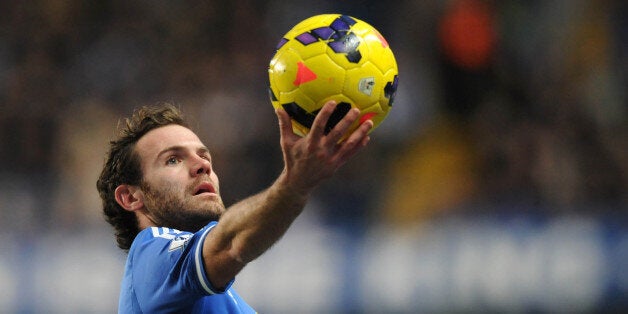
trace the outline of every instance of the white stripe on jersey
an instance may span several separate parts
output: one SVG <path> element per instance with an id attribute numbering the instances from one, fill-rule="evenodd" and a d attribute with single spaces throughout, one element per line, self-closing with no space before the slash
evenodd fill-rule
<path id="1" fill-rule="evenodd" d="M 151 227 L 151 230 L 153 237 L 159 237 L 171 240 L 176 238 L 178 234 L 182 233 L 182 232 L 176 229 L 172 229 L 165 227 Z"/>
<path id="2" fill-rule="evenodd" d="M 227 293 L 235 304 L 239 307 L 238 301 L 237 300 L 231 292 L 231 290 L 227 290 Z"/>
<path id="3" fill-rule="evenodd" d="M 160 235 L 159 230 L 159 228 L 157 227 L 151 227 L 151 230 L 153 237 L 158 237 Z"/>
<path id="4" fill-rule="evenodd" d="M 205 281 L 204 271 L 202 256 L 202 247 L 205 240 L 207 233 L 216 225 L 212 225 L 205 230 L 201 236 L 201 238 L 197 243 L 195 250 L 195 263 L 197 274 L 199 281 L 206 292 L 212 295 L 216 293 L 210 288 L 210 284 Z"/>

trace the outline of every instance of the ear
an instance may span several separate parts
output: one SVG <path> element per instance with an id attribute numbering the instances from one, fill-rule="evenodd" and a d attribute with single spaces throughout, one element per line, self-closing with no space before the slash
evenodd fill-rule
<path id="1" fill-rule="evenodd" d="M 129 211 L 135 211 L 144 207 L 143 200 L 143 196 L 142 192 L 138 187 L 124 184 L 119 186 L 115 189 L 114 193 L 116 201 L 121 207 Z"/>

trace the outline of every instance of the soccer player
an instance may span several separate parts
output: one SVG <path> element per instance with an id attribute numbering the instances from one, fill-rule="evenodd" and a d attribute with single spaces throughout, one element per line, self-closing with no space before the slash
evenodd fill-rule
<path id="1" fill-rule="evenodd" d="M 103 210 L 107 221 L 114 227 L 118 246 L 128 252 L 119 300 L 119 313 L 255 313 L 231 287 L 235 277 L 247 264 L 261 255 L 281 237 L 304 208 L 310 192 L 365 146 L 369 140 L 368 132 L 373 126 L 372 120 L 364 122 L 344 141 L 338 142 L 360 114 L 357 109 L 350 110 L 326 135 L 325 126 L 336 105 L 329 101 L 319 112 L 307 136 L 299 137 L 293 133 L 290 118 L 284 110 L 277 110 L 284 167 L 282 172 L 270 187 L 227 208 L 221 200 L 218 176 L 213 168 L 210 151 L 188 126 L 177 108 L 171 105 L 141 108 L 128 118 L 117 139 L 110 142 L 110 148 L 97 187 L 103 202 Z"/>

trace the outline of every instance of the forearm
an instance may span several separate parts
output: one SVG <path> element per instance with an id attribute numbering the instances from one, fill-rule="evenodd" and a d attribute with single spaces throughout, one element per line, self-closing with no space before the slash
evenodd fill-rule
<path id="1" fill-rule="evenodd" d="M 272 186 L 258 194 L 243 200 L 230 207 L 220 220 L 221 230 L 225 239 L 229 239 L 231 243 L 231 252 L 240 263 L 248 263 L 263 253 L 282 237 L 292 223 L 302 211 L 306 203 L 307 197 L 307 192 L 293 190 L 286 181 L 286 177 L 282 174 Z"/>
<path id="2" fill-rule="evenodd" d="M 248 263 L 261 255 L 283 236 L 291 224 L 302 211 L 307 199 L 307 192 L 293 190 L 286 180 L 287 178 L 284 171 L 278 178 L 273 185 L 258 194 L 251 196 L 229 207 L 213 230 L 209 232 L 203 247 L 203 258 L 207 274 L 214 286 L 220 288 L 227 284 Z"/>
<path id="3" fill-rule="evenodd" d="M 332 176 L 339 167 L 369 142 L 368 132 L 374 127 L 372 121 L 365 121 L 344 140 L 340 141 L 353 123 L 359 118 L 359 109 L 351 109 L 327 134 L 325 130 L 325 126 L 336 106 L 335 102 L 331 101 L 326 103 L 317 115 L 307 136 L 302 138 L 293 133 L 290 116 L 283 110 L 277 110 L 281 137 L 280 142 L 283 152 L 284 170 L 275 182 L 267 190 L 246 199 L 230 207 L 221 217 L 219 222 L 207 236 L 203 248 L 203 257 L 207 274 L 215 287 L 224 287 L 246 264 L 259 256 L 279 240 L 303 209 L 309 193 L 322 181 Z"/>

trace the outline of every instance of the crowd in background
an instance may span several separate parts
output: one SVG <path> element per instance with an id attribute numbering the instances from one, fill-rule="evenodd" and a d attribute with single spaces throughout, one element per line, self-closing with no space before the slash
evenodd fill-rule
<path id="1" fill-rule="evenodd" d="M 486 0 L 314 1 L 113 1 L 3 1 L 0 9 L 0 227 L 27 239 L 58 230 L 112 232 L 105 226 L 95 185 L 109 140 L 114 137 L 117 121 L 140 106 L 169 101 L 180 106 L 212 153 L 225 203 L 230 204 L 268 186 L 282 168 L 276 118 L 267 95 L 267 66 L 279 38 L 300 20 L 318 13 L 343 12 L 374 25 L 386 38 L 398 59 L 400 84 L 390 116 L 374 131 L 368 148 L 315 193 L 316 213 L 324 224 L 351 236 L 358 236 L 376 225 L 399 231 L 449 216 L 524 214 L 550 216 L 574 214 L 625 218 L 628 201 L 628 114 L 626 81 L 628 73 L 628 29 L 625 2 L 609 0 L 497 1 Z"/>

